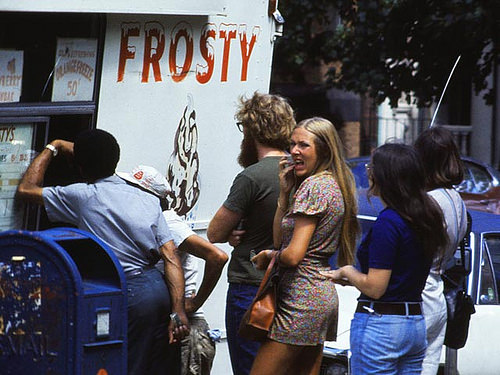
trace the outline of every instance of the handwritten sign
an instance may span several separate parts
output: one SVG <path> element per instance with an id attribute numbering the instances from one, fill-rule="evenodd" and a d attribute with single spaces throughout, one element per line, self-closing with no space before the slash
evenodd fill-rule
<path id="1" fill-rule="evenodd" d="M 0 126 L 0 230 L 17 229 L 22 228 L 23 210 L 19 207 L 14 206 L 21 203 L 14 200 L 14 197 L 20 180 L 34 156 L 34 151 L 32 150 L 33 130 L 34 124 L 2 123 Z"/>
<path id="2" fill-rule="evenodd" d="M 0 102 L 19 102 L 21 93 L 23 65 L 23 51 L 7 50 L 0 50 Z"/>
<path id="3" fill-rule="evenodd" d="M 97 50 L 97 39 L 80 39 L 58 38 L 57 43 L 55 65 L 53 77 L 53 82 L 52 101 L 89 101 L 93 99 L 95 73 Z"/>

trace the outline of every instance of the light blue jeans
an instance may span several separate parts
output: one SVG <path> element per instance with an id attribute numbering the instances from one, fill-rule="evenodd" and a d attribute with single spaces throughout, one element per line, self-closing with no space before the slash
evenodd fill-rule
<path id="1" fill-rule="evenodd" d="M 422 364 L 427 345 L 425 321 L 423 315 L 413 315 L 409 316 L 399 315 L 385 315 L 365 313 L 355 313 L 351 325 L 350 335 L 351 361 L 351 375 L 378 374 L 421 374 Z"/>

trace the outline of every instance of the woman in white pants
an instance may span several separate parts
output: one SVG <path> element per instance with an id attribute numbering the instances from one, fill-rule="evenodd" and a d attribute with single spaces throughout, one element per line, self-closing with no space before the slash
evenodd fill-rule
<path id="1" fill-rule="evenodd" d="M 458 245 L 466 233 L 467 221 L 467 214 L 465 206 L 460 196 L 453 186 L 461 183 L 463 179 L 463 167 L 458 150 L 454 142 L 452 134 L 446 128 L 434 127 L 426 130 L 418 137 L 415 143 L 415 147 L 422 159 L 426 174 L 426 185 L 428 192 L 436 201 L 442 210 L 447 228 L 448 244 L 443 254 L 443 259 L 435 259 L 422 294 L 424 315 L 427 329 L 427 337 L 428 345 L 424 359 L 422 375 L 435 375 L 438 370 L 446 328 L 447 316 L 446 303 L 443 292 L 443 283 L 441 276 L 444 267 L 452 257 Z"/>

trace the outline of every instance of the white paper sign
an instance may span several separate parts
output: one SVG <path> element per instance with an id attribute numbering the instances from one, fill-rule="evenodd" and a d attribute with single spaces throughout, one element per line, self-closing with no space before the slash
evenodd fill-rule
<path id="1" fill-rule="evenodd" d="M 97 39 L 80 39 L 58 38 L 57 44 L 53 82 L 52 101 L 89 101 L 93 99 L 94 84 L 97 50 Z"/>
<path id="2" fill-rule="evenodd" d="M 23 51 L 7 50 L 0 50 L 0 102 L 19 102 L 21 93 L 23 66 Z"/>
<path id="3" fill-rule="evenodd" d="M 15 204 L 22 204 L 14 199 L 15 195 L 20 180 L 34 156 L 34 151 L 32 150 L 33 128 L 34 124 L 2 123 L 0 126 L 0 230 L 17 229 L 21 229 L 24 213 L 21 207 L 15 207 Z"/>

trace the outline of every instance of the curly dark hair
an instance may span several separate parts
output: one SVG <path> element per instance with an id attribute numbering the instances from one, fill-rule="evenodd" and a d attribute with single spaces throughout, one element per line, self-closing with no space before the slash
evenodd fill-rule
<path id="1" fill-rule="evenodd" d="M 263 94 L 255 92 L 251 98 L 247 99 L 240 97 L 239 102 L 239 108 L 235 118 L 242 124 L 244 131 L 248 133 L 258 142 L 266 146 L 284 150 L 288 149 L 292 130 L 296 124 L 294 116 L 294 111 L 286 99 L 278 95 L 268 94 Z"/>

